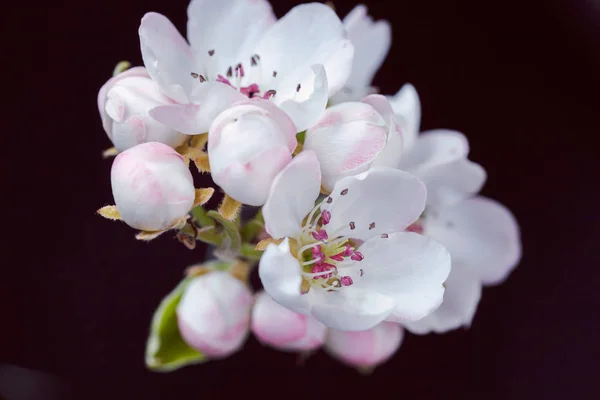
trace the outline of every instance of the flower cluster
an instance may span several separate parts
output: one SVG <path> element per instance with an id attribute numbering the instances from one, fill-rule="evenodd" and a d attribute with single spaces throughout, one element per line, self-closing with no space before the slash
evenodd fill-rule
<path id="1" fill-rule="evenodd" d="M 400 346 L 405 329 L 415 334 L 440 333 L 471 324 L 484 286 L 503 282 L 520 259 L 519 227 L 510 211 L 497 202 L 478 195 L 487 177 L 484 168 L 468 159 L 468 141 L 462 133 L 443 129 L 420 133 L 421 104 L 415 88 L 408 83 L 392 96 L 380 95 L 371 82 L 392 44 L 390 26 L 386 21 L 373 21 L 361 4 L 341 20 L 330 6 L 321 3 L 299 4 L 278 20 L 266 0 L 192 0 L 188 8 L 187 41 L 164 15 L 149 13 L 142 18 L 139 34 L 144 67 L 118 66 L 113 77 L 99 90 L 98 105 L 103 127 L 114 146 L 105 155 L 115 155 L 110 176 L 115 205 L 100 208 L 99 214 L 139 230 L 136 239 L 149 241 L 170 230 L 190 250 L 199 241 L 215 246 L 215 259 L 187 268 L 183 282 L 165 298 L 155 313 L 147 349 L 147 366 L 163 371 L 226 356 L 240 349 L 251 331 L 261 343 L 280 350 L 305 353 L 323 347 L 334 357 L 352 366 L 368 370 L 390 358 Z M 215 188 L 195 188 L 190 165 L 211 176 L 223 198 L 215 211 L 205 206 L 215 193 Z M 248 276 L 256 266 L 264 290 L 253 293 Z"/>

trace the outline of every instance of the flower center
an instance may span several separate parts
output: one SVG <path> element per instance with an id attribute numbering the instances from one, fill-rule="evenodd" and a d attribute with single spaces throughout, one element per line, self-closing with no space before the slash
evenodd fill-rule
<path id="1" fill-rule="evenodd" d="M 328 233 L 327 226 L 332 218 L 329 210 L 320 210 L 322 201 L 309 214 L 296 241 L 297 245 L 294 254 L 300 263 L 303 277 L 302 292 L 306 293 L 312 288 L 324 289 L 328 291 L 336 291 L 353 284 L 353 279 L 348 273 L 350 267 L 356 268 L 356 263 L 361 261 L 365 258 L 357 249 L 351 238 L 335 235 L 335 231 Z M 362 276 L 362 268 L 358 272 Z"/>
<path id="2" fill-rule="evenodd" d="M 246 75 L 246 71 L 243 63 L 241 62 L 234 66 L 229 66 L 224 76 L 218 72 L 214 81 L 226 84 L 250 98 L 257 97 L 265 99 L 269 99 L 275 95 L 277 91 L 270 89 L 262 92 L 259 86 L 256 82 L 261 77 L 261 68 L 259 55 L 253 55 L 250 59 L 250 65 L 251 69 L 249 77 Z M 203 75 L 195 72 L 191 72 L 192 79 L 196 79 L 201 83 L 207 82 L 211 79 L 209 74 Z M 209 59 L 215 56 L 215 50 L 208 51 Z M 277 77 L 277 72 L 273 70 L 273 77 Z M 207 66 L 207 70 L 210 70 L 210 61 Z"/>

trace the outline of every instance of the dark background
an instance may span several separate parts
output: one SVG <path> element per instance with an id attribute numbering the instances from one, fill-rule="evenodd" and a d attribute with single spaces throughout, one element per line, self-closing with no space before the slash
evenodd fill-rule
<path id="1" fill-rule="evenodd" d="M 137 241 L 125 224 L 107 222 L 93 213 L 101 206 L 112 203 L 109 178 L 110 160 L 101 160 L 100 151 L 110 146 L 96 109 L 96 93 L 122 58 L 141 65 L 137 28 L 145 11 L 163 12 L 184 32 L 187 0 L 54 1 L 41 5 L 20 1 L 17 14 L 6 11 L 3 18 L 11 28 L 6 41 L 18 52 L 13 56 L 4 55 L 3 63 L 17 67 L 17 73 L 3 76 L 4 86 L 17 85 L 3 102 L 5 128 L 2 162 L 2 252 L 0 361 L 47 372 L 57 377 L 64 390 L 78 399 L 232 398 L 243 394 L 273 398 L 295 398 L 363 395 L 381 398 L 426 399 L 532 399 L 595 398 L 600 374 L 600 263 L 597 254 L 600 243 L 599 130 L 600 3 L 594 0 L 422 1 L 407 0 L 368 2 L 372 16 L 389 19 L 393 27 L 392 52 L 374 83 L 392 95 L 405 81 L 415 84 L 423 105 L 422 129 L 451 128 L 464 132 L 471 141 L 471 158 L 485 166 L 490 177 L 482 193 L 509 206 L 521 223 L 524 252 L 523 261 L 504 285 L 486 290 L 471 330 L 421 337 L 408 335 L 396 357 L 367 378 L 320 353 L 299 368 L 294 356 L 265 348 L 251 337 L 243 351 L 226 360 L 164 374 L 148 372 L 144 365 L 144 347 L 151 316 L 158 302 L 180 279 L 183 268 L 203 258 L 203 248 L 189 251 L 166 235 L 148 245 Z M 276 0 L 274 6 L 278 17 L 298 2 Z M 355 3 L 337 0 L 338 13 L 345 15 Z"/>

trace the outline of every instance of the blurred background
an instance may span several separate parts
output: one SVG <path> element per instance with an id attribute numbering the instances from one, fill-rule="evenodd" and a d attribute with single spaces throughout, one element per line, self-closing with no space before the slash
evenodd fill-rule
<path id="1" fill-rule="evenodd" d="M 111 161 L 101 159 L 101 151 L 111 146 L 101 126 L 96 103 L 97 92 L 120 59 L 141 65 L 137 28 L 145 11 L 165 13 L 184 33 L 187 0 L 107 0 L 100 2 L 57 0 L 42 6 L 25 2 L 17 4 L 17 15 L 7 11 L 4 17 L 9 23 L 8 46 L 17 52 L 3 61 L 18 70 L 3 79 L 17 87 L 3 104 L 12 106 L 2 118 L 11 125 L 5 129 L 2 160 L 2 225 L 4 229 L 1 287 L 0 399 L 125 399 L 232 398 L 242 395 L 281 398 L 330 397 L 335 396 L 419 399 L 530 399 L 595 398 L 600 370 L 600 258 L 597 253 L 600 240 L 600 154 L 597 137 L 600 132 L 600 3 L 596 0 L 508 0 L 499 2 L 412 0 L 366 1 L 373 18 L 390 20 L 394 32 L 391 53 L 374 81 L 385 94 L 394 94 L 406 81 L 416 85 L 423 107 L 422 129 L 449 128 L 465 132 L 471 143 L 470 158 L 486 167 L 489 177 L 482 193 L 507 205 L 520 221 L 524 251 L 521 263 L 503 286 L 486 288 L 472 327 L 443 335 L 406 336 L 398 355 L 366 377 L 319 352 L 298 368 L 295 356 L 264 348 L 252 337 L 243 351 L 228 359 L 164 374 L 149 372 L 144 365 L 144 349 L 152 313 L 159 302 L 180 280 L 184 268 L 204 258 L 204 247 L 189 251 L 167 234 L 150 244 L 135 241 L 133 231 L 123 224 L 109 222 L 94 214 L 99 207 L 113 203 L 109 176 Z M 276 0 L 273 5 L 278 17 L 300 2 Z M 342 17 L 356 2 L 339 0 L 334 5 Z M 17 387 L 37 388 L 39 397 L 26 397 Z"/>

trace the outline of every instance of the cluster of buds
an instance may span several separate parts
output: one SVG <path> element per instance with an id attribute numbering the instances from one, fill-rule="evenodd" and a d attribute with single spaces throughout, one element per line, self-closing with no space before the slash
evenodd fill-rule
<path id="1" fill-rule="evenodd" d="M 187 41 L 164 15 L 147 13 L 138 28 L 144 68 L 119 65 L 97 96 L 102 124 L 114 147 L 104 153 L 113 157 L 111 180 L 114 203 L 98 210 L 101 215 L 139 230 L 136 239 L 149 241 L 170 230 L 190 250 L 200 241 L 214 247 L 214 259 L 186 269 L 183 281 L 163 300 L 154 316 L 145 359 L 150 368 L 162 371 L 228 356 L 242 348 L 250 332 L 265 346 L 305 355 L 322 348 L 344 363 L 368 371 L 387 360 L 399 349 L 405 330 L 417 334 L 440 333 L 471 324 L 484 286 L 503 282 L 518 263 L 521 253 L 518 223 L 508 209 L 496 202 L 478 195 L 487 177 L 484 168 L 468 159 L 468 141 L 462 133 L 443 129 L 420 133 L 421 104 L 415 88 L 407 83 L 393 97 L 376 93 L 371 81 L 388 53 L 391 42 L 390 24 L 372 19 L 361 4 L 341 20 L 330 6 L 316 2 L 297 6 L 277 20 L 267 0 L 192 0 L 188 8 Z M 217 188 L 196 188 L 190 165 L 211 176 Z M 248 277 L 256 267 L 263 289 L 254 292 Z M 215 193 L 223 199 L 214 211 L 205 206 Z"/>

